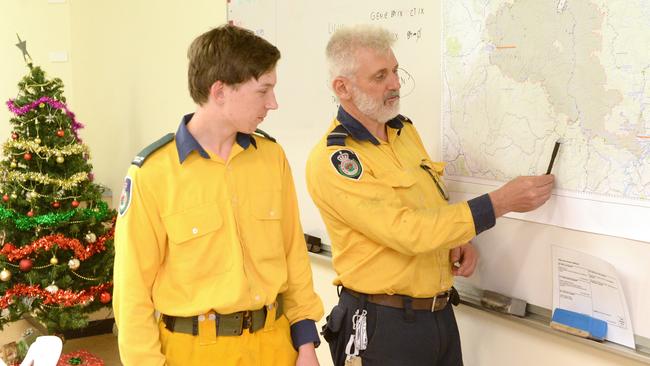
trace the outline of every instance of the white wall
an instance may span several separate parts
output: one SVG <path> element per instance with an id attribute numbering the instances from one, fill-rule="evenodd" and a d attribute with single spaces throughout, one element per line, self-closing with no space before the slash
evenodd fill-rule
<path id="1" fill-rule="evenodd" d="M 72 0 L 71 5 L 71 36 L 73 48 L 73 85 L 78 92 L 74 109 L 81 120 L 88 124 L 83 136 L 93 152 L 93 163 L 97 180 L 109 186 L 113 191 L 113 203 L 118 201 L 123 178 L 133 157 L 142 149 L 168 132 L 175 132 L 183 114 L 194 111 L 194 105 L 187 90 L 187 47 L 196 36 L 226 21 L 225 0 L 167 0 L 163 2 L 151 0 L 115 0 L 111 1 L 91 0 Z"/>

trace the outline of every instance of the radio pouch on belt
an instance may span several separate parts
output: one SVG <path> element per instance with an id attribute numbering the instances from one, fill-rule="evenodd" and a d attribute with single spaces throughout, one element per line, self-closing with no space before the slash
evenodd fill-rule
<path id="1" fill-rule="evenodd" d="M 347 309 L 338 305 L 335 305 L 330 313 L 327 317 L 327 322 L 322 328 L 321 334 L 328 343 L 335 341 L 336 337 L 340 331 L 342 327 L 345 320 Z"/>

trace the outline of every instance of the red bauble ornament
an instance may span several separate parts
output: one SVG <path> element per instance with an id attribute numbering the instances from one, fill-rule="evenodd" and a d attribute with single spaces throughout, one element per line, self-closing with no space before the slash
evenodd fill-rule
<path id="1" fill-rule="evenodd" d="M 80 203 L 76 200 L 74 200 L 71 202 L 71 206 L 75 208 L 79 206 Z"/>
<path id="2" fill-rule="evenodd" d="M 57 132 L 57 136 L 62 137 L 64 137 L 65 133 L 65 131 L 63 130 L 58 130 Z"/>
<path id="3" fill-rule="evenodd" d="M 111 294 L 108 292 L 102 292 L 100 295 L 100 302 L 104 304 L 105 304 L 111 301 Z"/>
<path id="4" fill-rule="evenodd" d="M 27 216 L 29 217 L 33 217 L 34 216 L 34 212 L 31 210 L 27 212 Z"/>
<path id="5" fill-rule="evenodd" d="M 60 203 L 57 201 L 53 202 L 52 203 L 52 207 L 54 208 L 58 208 L 60 207 Z"/>
<path id="6" fill-rule="evenodd" d="M 29 153 L 25 153 L 23 156 L 24 160 L 27 160 L 28 161 L 32 159 L 32 155 Z"/>
<path id="7" fill-rule="evenodd" d="M 23 258 L 19 263 L 19 267 L 21 271 L 26 272 L 30 271 L 31 270 L 33 265 L 33 261 L 32 260 L 28 258 Z"/>
<path id="8" fill-rule="evenodd" d="M 12 133 L 12 134 L 11 136 L 13 140 L 17 140 L 19 136 L 17 133 Z"/>
<path id="9" fill-rule="evenodd" d="M 9 200 L 9 196 L 6 194 L 2 196 L 3 201 L 7 202 Z"/>

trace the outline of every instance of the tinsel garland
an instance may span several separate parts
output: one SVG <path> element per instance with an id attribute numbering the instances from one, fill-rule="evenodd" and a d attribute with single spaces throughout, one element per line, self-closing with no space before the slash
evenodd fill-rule
<path id="1" fill-rule="evenodd" d="M 61 234 L 57 234 L 45 236 L 38 239 L 29 244 L 17 248 L 11 243 L 5 243 L 0 251 L 0 254 L 5 255 L 10 262 L 15 262 L 27 257 L 37 251 L 49 251 L 55 245 L 60 249 L 68 249 L 73 250 L 77 259 L 83 261 L 95 254 L 105 250 L 105 242 L 114 237 L 114 226 L 103 235 L 99 237 L 96 241 L 85 246 L 77 239 L 73 238 L 68 238 Z"/>
<path id="2" fill-rule="evenodd" d="M 80 172 L 73 175 L 67 179 L 62 179 L 52 178 L 46 174 L 31 172 L 26 172 L 26 173 L 14 171 L 7 172 L 7 181 L 12 182 L 21 182 L 32 181 L 43 184 L 52 184 L 67 190 L 72 189 L 82 182 L 89 179 L 87 172 Z"/>
<path id="3" fill-rule="evenodd" d="M 109 213 L 108 206 L 104 201 L 97 201 L 97 208 L 86 208 L 82 209 L 76 208 L 66 212 L 58 213 L 54 213 L 52 212 L 42 215 L 31 217 L 17 213 L 13 210 L 0 206 L 0 221 L 4 221 L 10 219 L 14 221 L 15 225 L 18 229 L 23 231 L 31 229 L 37 226 L 53 226 L 66 221 L 73 217 L 78 211 L 81 215 L 81 219 L 87 220 L 93 217 L 98 221 L 102 221 L 105 220 Z"/>
<path id="4" fill-rule="evenodd" d="M 112 287 L 112 283 L 108 282 L 103 284 L 90 287 L 87 289 L 76 292 L 69 290 L 61 290 L 51 293 L 43 289 L 38 285 L 33 285 L 19 284 L 8 290 L 0 299 L 0 309 L 6 309 L 9 305 L 13 303 L 15 297 L 31 297 L 40 298 L 44 305 L 58 305 L 64 307 L 68 307 L 85 304 L 90 301 L 93 301 L 95 297 L 102 293 L 107 291 Z"/>
<path id="5" fill-rule="evenodd" d="M 77 131 L 85 126 L 76 120 L 74 113 L 69 110 L 65 104 L 52 98 L 46 96 L 40 98 L 33 102 L 20 107 L 15 105 L 14 100 L 10 99 L 7 102 L 7 106 L 12 112 L 18 116 L 21 116 L 38 107 L 42 103 L 46 103 L 53 107 L 57 109 L 64 110 L 66 114 L 71 120 L 71 128 L 74 135 L 77 141 L 79 142 L 83 141 L 79 137 Z"/>
<path id="6" fill-rule="evenodd" d="M 88 159 L 89 157 L 89 147 L 83 144 L 75 144 L 62 147 L 64 148 L 56 149 L 37 144 L 36 141 L 18 140 L 10 140 L 4 143 L 3 147 L 5 155 L 10 155 L 11 149 L 34 152 L 39 155 L 43 155 L 48 158 L 55 156 L 67 156 L 84 153 Z"/>

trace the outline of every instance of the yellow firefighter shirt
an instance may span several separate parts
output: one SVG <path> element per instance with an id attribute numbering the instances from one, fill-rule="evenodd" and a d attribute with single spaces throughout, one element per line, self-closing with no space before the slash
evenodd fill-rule
<path id="1" fill-rule="evenodd" d="M 195 316 L 213 310 L 222 314 L 258 309 L 273 302 L 281 292 L 284 298 L 284 312 L 290 323 L 294 346 L 318 341 L 315 324 L 323 314 L 321 299 L 313 291 L 311 270 L 299 217 L 294 185 L 289 165 L 281 147 L 270 139 L 239 133 L 227 162 L 203 149 L 184 126 L 191 118 L 191 114 L 184 117 L 175 137 L 171 134 L 144 150 L 129 169 L 121 199 L 115 237 L 114 304 L 122 361 L 129 365 L 162 365 L 165 361 L 160 349 L 159 332 L 154 311 L 173 316 Z"/>
<path id="2" fill-rule="evenodd" d="M 493 226 L 495 222 L 493 208 L 488 194 L 466 202 L 447 204 L 446 191 L 442 178 L 444 164 L 431 161 L 413 124 L 405 117 L 399 116 L 387 123 L 387 142 L 379 141 L 362 125 L 341 107 L 337 116 L 325 136 L 312 150 L 307 163 L 307 183 L 310 194 L 321 214 L 331 239 L 334 268 L 337 274 L 334 283 L 362 293 L 375 294 L 400 294 L 415 297 L 431 297 L 440 292 L 449 289 L 453 283 L 450 259 L 450 249 L 467 242 L 480 232 Z"/>

